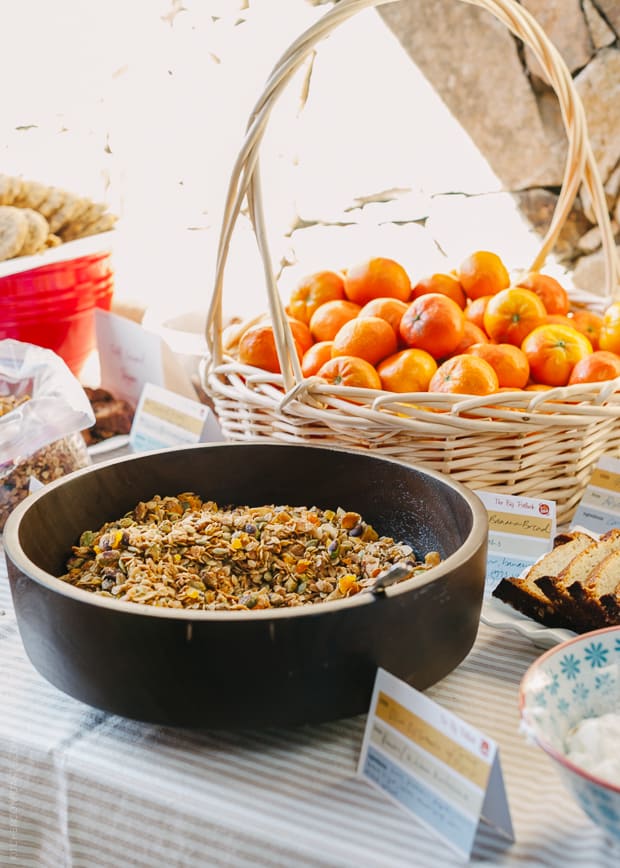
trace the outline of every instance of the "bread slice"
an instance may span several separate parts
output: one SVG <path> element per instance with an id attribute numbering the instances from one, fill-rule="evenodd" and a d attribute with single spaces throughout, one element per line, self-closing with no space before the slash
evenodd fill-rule
<path id="1" fill-rule="evenodd" d="M 541 588 L 548 596 L 552 596 L 557 610 L 577 632 L 584 632 L 606 626 L 608 622 L 606 610 L 601 606 L 598 570 L 605 558 L 613 552 L 620 549 L 620 529 L 613 529 L 594 542 L 572 560 L 563 571 L 556 576 L 540 582 Z M 604 592 L 608 593 L 612 589 L 607 580 Z"/>
<path id="2" fill-rule="evenodd" d="M 557 575 L 566 568 L 573 558 L 592 544 L 593 540 L 588 534 L 578 531 L 560 535 L 554 539 L 554 548 L 533 564 L 523 577 L 511 577 L 502 579 L 492 592 L 493 596 L 507 603 L 520 612 L 549 627 L 567 627 L 565 616 L 558 612 L 554 602 L 536 582 L 543 577 Z"/>
<path id="3" fill-rule="evenodd" d="M 587 595 L 588 601 L 599 605 L 602 609 L 606 627 L 620 624 L 620 548 L 617 548 L 601 561 L 595 571 L 594 575 L 588 580 Z"/>

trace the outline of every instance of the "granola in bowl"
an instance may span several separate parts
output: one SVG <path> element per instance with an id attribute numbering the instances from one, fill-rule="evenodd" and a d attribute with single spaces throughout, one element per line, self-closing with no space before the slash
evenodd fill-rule
<path id="1" fill-rule="evenodd" d="M 85 530 L 67 562 L 62 580 L 93 593 L 124 601 L 162 607 L 208 610 L 250 610 L 299 606 L 348 597 L 371 588 L 377 577 L 391 565 L 405 560 L 415 573 L 439 564 L 439 553 L 429 552 L 419 561 L 410 546 L 379 534 L 356 513 L 339 508 L 335 510 L 301 506 L 233 506 L 222 508 L 187 491 L 173 497 L 155 495 L 149 502 L 141 502 L 119 520 L 109 522 L 97 531 Z"/>

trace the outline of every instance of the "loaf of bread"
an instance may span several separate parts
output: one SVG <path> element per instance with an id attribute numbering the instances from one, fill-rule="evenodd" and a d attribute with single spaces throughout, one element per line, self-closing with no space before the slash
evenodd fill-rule
<path id="1" fill-rule="evenodd" d="M 620 623 L 620 529 L 613 529 L 597 539 L 584 532 L 576 531 L 556 537 L 552 551 L 543 556 L 522 576 L 502 579 L 494 590 L 493 595 L 529 617 L 549 627 L 564 627 L 580 633 Z"/>

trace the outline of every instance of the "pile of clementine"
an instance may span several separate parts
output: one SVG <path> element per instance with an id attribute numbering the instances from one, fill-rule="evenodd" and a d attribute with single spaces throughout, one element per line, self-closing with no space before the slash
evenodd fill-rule
<path id="1" fill-rule="evenodd" d="M 567 292 L 554 277 L 534 271 L 514 283 L 499 255 L 483 250 L 472 253 L 454 271 L 424 276 L 414 283 L 401 263 L 377 256 L 339 272 L 327 270 L 308 275 L 291 293 L 286 310 L 304 377 L 317 376 L 332 384 L 384 390 L 400 393 L 428 391 L 484 395 L 502 390 L 543 389 L 570 384 L 605 381 L 620 376 L 620 302 L 611 303 L 602 315 L 584 309 L 572 310 Z M 272 328 L 263 324 L 247 330 L 239 341 L 239 361 L 274 373 L 280 370 Z"/>

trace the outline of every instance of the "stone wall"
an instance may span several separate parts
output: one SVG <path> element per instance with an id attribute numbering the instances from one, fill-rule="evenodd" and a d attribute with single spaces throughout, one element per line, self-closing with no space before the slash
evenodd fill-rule
<path id="1" fill-rule="evenodd" d="M 562 176 L 566 146 L 564 131 L 556 98 L 532 52 L 487 11 L 453 0 L 405 0 L 380 7 L 380 15 L 481 151 L 507 190 L 516 196 L 522 210 L 534 226 L 543 232 L 551 215 Z M 620 0 L 520 0 L 535 17 L 565 59 L 585 108 L 591 142 L 605 187 L 617 242 L 619 238 L 620 204 Z M 574 283 L 588 289 L 597 288 L 602 270 L 600 236 L 583 197 L 578 200 L 555 253 L 573 270 Z"/>

